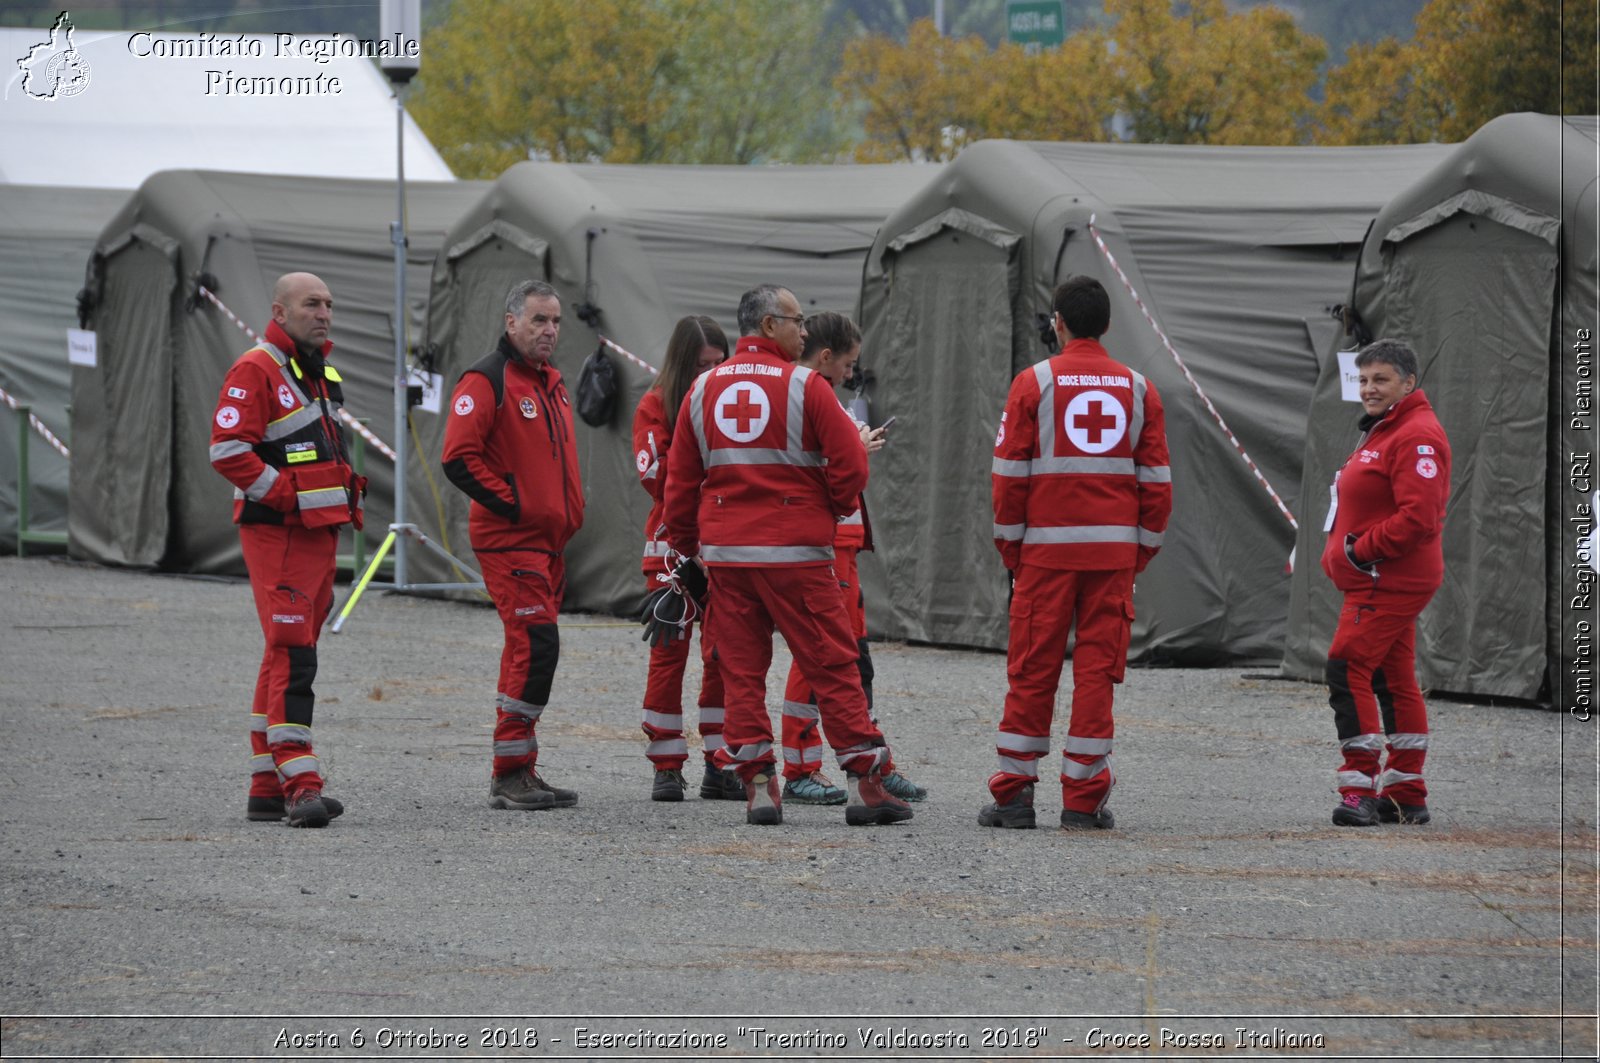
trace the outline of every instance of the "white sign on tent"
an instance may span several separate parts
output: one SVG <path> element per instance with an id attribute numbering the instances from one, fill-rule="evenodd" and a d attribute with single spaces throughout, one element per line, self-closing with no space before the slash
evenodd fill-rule
<path id="1" fill-rule="evenodd" d="M 1356 360 L 1360 350 L 1351 349 L 1337 352 L 1340 371 L 1341 387 L 1341 397 L 1344 401 L 1360 403 L 1359 379 L 1359 371 L 1356 366 Z"/>

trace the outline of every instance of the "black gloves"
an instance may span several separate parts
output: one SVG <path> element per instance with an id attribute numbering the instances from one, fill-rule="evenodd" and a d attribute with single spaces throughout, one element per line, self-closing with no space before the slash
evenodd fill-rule
<path id="1" fill-rule="evenodd" d="M 670 643 L 676 638 L 687 637 L 687 624 L 684 618 L 687 610 L 687 600 L 669 584 L 652 591 L 645 600 L 639 619 L 644 628 L 642 640 L 650 642 L 653 647 Z"/>
<path id="2" fill-rule="evenodd" d="M 641 639 L 655 646 L 670 644 L 675 638 L 688 638 L 688 625 L 704 613 L 708 592 L 708 581 L 704 569 L 692 559 L 684 559 L 675 568 L 667 584 L 651 592 L 647 597 L 638 618 L 645 629 Z"/>
<path id="3" fill-rule="evenodd" d="M 1367 563 L 1363 563 L 1357 560 L 1354 547 L 1358 537 L 1354 531 L 1346 534 L 1344 545 L 1344 553 L 1351 565 L 1370 576 L 1376 577 L 1377 571 L 1377 559 Z"/>
<path id="4" fill-rule="evenodd" d="M 705 607 L 709 591 L 706 572 L 695 560 L 687 558 L 679 562 L 672 575 L 674 584 L 682 588 L 702 611 Z"/>

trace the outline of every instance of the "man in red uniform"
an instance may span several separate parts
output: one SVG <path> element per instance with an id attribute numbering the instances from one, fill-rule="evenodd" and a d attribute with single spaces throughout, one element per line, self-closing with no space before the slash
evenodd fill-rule
<path id="1" fill-rule="evenodd" d="M 1062 350 L 1018 375 L 1011 386 L 996 442 L 992 481 L 996 544 L 1013 579 L 1007 666 L 1009 685 L 997 742 L 999 766 L 988 782 L 994 801 L 979 813 L 982 826 L 1034 828 L 1033 794 L 1038 761 L 1048 750 L 1054 702 L 1070 630 L 1076 621 L 1071 716 L 1062 759 L 1063 827 L 1110 829 L 1115 821 L 1106 805 L 1112 787 L 1113 685 L 1122 682 L 1133 610 L 1132 581 L 1158 551 L 1172 504 L 1163 408 L 1154 385 L 1109 356 L 1098 340 L 1109 327 L 1109 297 L 1094 278 L 1074 275 L 1053 292 L 1054 326 Z"/>
<path id="2" fill-rule="evenodd" d="M 1345 595 L 1325 671 L 1343 760 L 1336 777 L 1341 799 L 1331 818 L 1336 825 L 1370 826 L 1380 822 L 1427 823 L 1430 818 L 1422 772 L 1429 736 L 1425 703 L 1414 674 L 1415 621 L 1443 581 L 1441 536 L 1449 490 L 1451 454 L 1447 439 L 1424 393 L 1417 388 L 1418 361 L 1412 348 L 1396 340 L 1380 340 L 1367 346 L 1356 358 L 1363 408 L 1362 439 L 1335 479 L 1333 502 L 1325 525 L 1329 533 L 1321 561 L 1325 573 Z M 1387 746 L 1387 768 L 1379 774 L 1380 755 Z"/>
<path id="3" fill-rule="evenodd" d="M 562 308 L 555 289 L 542 281 L 526 281 L 511 289 L 505 307 L 505 330 L 495 350 L 463 372 L 453 394 L 442 459 L 447 478 L 471 498 L 468 532 L 487 587 L 506 632 L 497 690 L 497 710 L 489 804 L 494 808 L 536 810 L 576 805 L 577 793 L 549 785 L 538 775 L 536 725 L 547 705 L 559 657 L 558 616 L 565 587 L 562 549 L 582 524 L 584 505 L 569 399 L 559 371 L 551 363 L 559 335 Z"/>
<path id="4" fill-rule="evenodd" d="M 294 827 L 323 827 L 344 811 L 341 802 L 322 794 L 324 779 L 311 737 L 318 635 L 330 609 L 339 527 L 350 522 L 361 527 L 363 481 L 352 473 L 337 412 L 343 400 L 339 374 L 327 361 L 333 301 L 326 284 L 310 273 L 290 273 L 277 280 L 264 341 L 241 356 L 227 373 L 213 418 L 209 460 L 234 486 L 234 516 L 266 645 L 252 705 L 251 742 L 252 756 L 246 818 L 261 821 L 287 820 Z"/>
<path id="5" fill-rule="evenodd" d="M 867 457 L 857 429 L 821 376 L 795 364 L 806 335 L 798 301 L 788 289 L 765 284 L 743 294 L 737 315 L 742 334 L 729 361 L 697 378 L 679 414 L 669 461 L 665 506 L 668 542 L 684 557 L 699 557 L 709 570 L 712 605 L 703 637 L 710 640 L 724 679 L 726 718 L 720 763 L 735 766 L 747 789 L 747 823 L 781 824 L 781 804 L 765 698 L 774 626 L 783 635 L 816 695 L 828 738 L 848 779 L 847 824 L 891 823 L 913 817 L 911 808 L 884 789 L 880 773 L 891 757 L 883 736 L 867 715 L 848 618 L 832 566 L 835 522 L 855 509 L 867 476 Z"/>

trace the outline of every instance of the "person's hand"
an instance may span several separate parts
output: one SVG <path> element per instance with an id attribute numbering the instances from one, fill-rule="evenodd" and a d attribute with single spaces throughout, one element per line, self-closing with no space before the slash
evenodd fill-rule
<path id="1" fill-rule="evenodd" d="M 863 425 L 860 428 L 860 436 L 864 447 L 869 455 L 875 453 L 883 448 L 886 443 L 885 435 L 887 430 L 882 426 L 876 429 Z"/>

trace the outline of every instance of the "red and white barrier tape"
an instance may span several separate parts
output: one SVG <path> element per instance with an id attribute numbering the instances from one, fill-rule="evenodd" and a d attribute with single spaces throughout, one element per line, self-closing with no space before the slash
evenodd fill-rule
<path id="1" fill-rule="evenodd" d="M 654 366 L 646 362 L 602 335 L 599 340 L 602 345 L 616 352 L 631 362 L 647 371 L 652 375 L 658 375 L 658 370 Z"/>
<path id="2" fill-rule="evenodd" d="M 396 460 L 396 454 L 392 448 L 345 410 L 342 406 L 338 411 L 339 418 L 359 434 L 372 446 L 392 462 Z M 253 341 L 257 343 L 262 342 L 261 337 L 236 315 L 212 292 L 203 285 L 198 285 L 197 291 L 218 308 Z"/>
<path id="3" fill-rule="evenodd" d="M 70 458 L 70 450 L 30 409 L 28 416 L 29 425 L 56 450 L 64 457 Z M 15 398 L 4 390 L 0 388 L 0 399 L 13 410 L 19 410 L 21 405 Z"/>
<path id="4" fill-rule="evenodd" d="M 1294 529 L 1298 530 L 1298 522 L 1231 430 L 1205 393 L 1147 307 L 1095 227 L 1093 214 L 1088 225 L 1089 231 L 1099 249 L 1132 297 L 1144 317 L 1174 360 L 1194 391 L 1278 509 Z"/>

